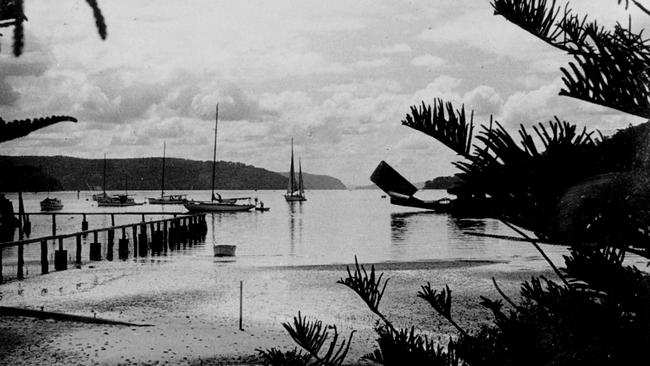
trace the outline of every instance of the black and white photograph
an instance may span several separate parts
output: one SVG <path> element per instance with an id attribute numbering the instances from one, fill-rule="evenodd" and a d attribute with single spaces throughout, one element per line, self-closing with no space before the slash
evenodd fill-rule
<path id="1" fill-rule="evenodd" d="M 645 364 L 650 358 L 650 0 L 360 0 L 356 1 L 272 0 L 0 0 L 0 365 L 195 365 L 340 366 L 344 365 L 515 366 L 613 366 Z"/>

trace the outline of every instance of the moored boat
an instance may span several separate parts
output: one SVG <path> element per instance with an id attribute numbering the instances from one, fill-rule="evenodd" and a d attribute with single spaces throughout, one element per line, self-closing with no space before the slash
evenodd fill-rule
<path id="1" fill-rule="evenodd" d="M 255 205 L 251 203 L 251 197 L 223 198 L 214 192 L 216 168 L 217 133 L 218 121 L 218 105 L 217 103 L 216 110 L 214 143 L 212 173 L 212 193 L 210 201 L 204 201 L 186 200 L 182 203 L 186 209 L 191 212 L 234 212 L 249 211 L 255 207 Z M 245 203 L 238 203 L 241 201 L 248 201 Z"/>
<path id="2" fill-rule="evenodd" d="M 40 206 L 42 211 L 51 211 L 60 210 L 63 208 L 63 204 L 61 203 L 60 199 L 56 198 L 50 198 L 48 197 L 46 198 L 40 202 Z"/>
<path id="3" fill-rule="evenodd" d="M 214 244 L 216 245 L 213 245 L 214 256 L 220 257 L 225 256 L 235 256 L 236 249 L 236 245 L 220 245 Z"/>
<path id="4" fill-rule="evenodd" d="M 171 195 L 165 195 L 165 161 L 165 157 L 166 145 L 164 142 L 163 149 L 162 169 L 161 186 L 161 193 L 160 197 L 149 197 L 148 200 L 149 204 L 164 204 L 162 205 L 171 204 L 183 204 L 187 199 L 185 194 Z"/>
<path id="5" fill-rule="evenodd" d="M 299 164 L 298 181 L 296 183 L 295 175 L 294 162 L 293 139 L 292 137 L 291 144 L 291 162 L 289 176 L 289 185 L 287 190 L 284 195 L 286 202 L 306 201 L 307 199 L 304 193 L 304 187 L 300 159 Z"/>

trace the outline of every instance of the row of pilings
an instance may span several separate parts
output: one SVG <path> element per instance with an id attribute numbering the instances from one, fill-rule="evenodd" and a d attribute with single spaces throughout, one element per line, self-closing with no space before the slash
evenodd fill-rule
<path id="1" fill-rule="evenodd" d="M 49 273 L 50 267 L 50 256 L 47 244 L 58 243 L 58 248 L 54 249 L 54 269 L 58 271 L 67 269 L 72 257 L 71 249 L 64 249 L 64 239 L 74 239 L 76 243 L 74 247 L 74 262 L 76 267 L 80 268 L 84 261 L 84 247 L 82 238 L 92 235 L 92 240 L 89 244 L 87 250 L 88 261 L 114 260 L 115 247 L 117 243 L 117 255 L 120 260 L 134 259 L 163 254 L 204 240 L 207 230 L 205 214 L 196 214 L 146 222 L 143 214 L 143 222 L 114 226 L 114 219 L 112 227 L 82 231 L 70 234 L 56 235 L 45 237 L 0 244 L 0 283 L 4 282 L 2 259 L 2 248 L 17 246 L 16 279 L 23 279 L 25 275 L 24 269 L 25 263 L 23 246 L 32 243 L 40 242 L 40 260 L 41 274 Z M 87 230 L 87 223 L 84 215 L 82 228 Z M 105 233 L 103 243 L 100 239 L 100 233 Z"/>

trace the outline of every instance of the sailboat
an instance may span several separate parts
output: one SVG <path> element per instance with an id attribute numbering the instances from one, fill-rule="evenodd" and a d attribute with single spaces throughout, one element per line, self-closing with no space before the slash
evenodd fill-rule
<path id="1" fill-rule="evenodd" d="M 306 197 L 304 193 L 304 187 L 300 159 L 299 163 L 298 182 L 296 182 L 295 175 L 294 162 L 293 139 L 292 137 L 291 144 L 291 161 L 289 177 L 289 185 L 287 191 L 284 196 L 286 201 L 290 202 L 301 201 L 307 201 Z"/>
<path id="2" fill-rule="evenodd" d="M 106 154 L 104 154 L 103 165 L 103 176 L 102 189 L 102 193 L 93 194 L 91 198 L 95 201 L 105 200 L 109 198 L 109 196 L 106 192 L 106 188 L 105 190 L 106 184 Z"/>
<path id="3" fill-rule="evenodd" d="M 116 195 L 110 196 L 106 195 L 106 197 L 98 199 L 98 207 L 119 207 L 128 206 L 141 205 L 145 202 L 136 202 L 133 198 L 128 195 L 128 180 L 125 175 L 125 194 L 121 195 Z"/>
<path id="4" fill-rule="evenodd" d="M 210 201 L 201 201 L 187 200 L 183 202 L 184 207 L 191 212 L 227 212 L 248 211 L 254 208 L 256 206 L 250 202 L 251 198 L 249 197 L 227 198 L 222 198 L 219 194 L 214 192 L 216 164 L 217 133 L 218 119 L 218 103 L 216 107 L 215 130 L 212 173 L 212 192 Z M 246 203 L 237 203 L 245 200 L 249 201 Z"/>
<path id="5" fill-rule="evenodd" d="M 149 204 L 182 204 L 186 199 L 186 195 L 165 195 L 164 189 L 165 177 L 165 155 L 166 145 L 164 142 L 163 149 L 162 169 L 161 188 L 161 193 L 160 197 L 152 197 L 148 198 Z"/>

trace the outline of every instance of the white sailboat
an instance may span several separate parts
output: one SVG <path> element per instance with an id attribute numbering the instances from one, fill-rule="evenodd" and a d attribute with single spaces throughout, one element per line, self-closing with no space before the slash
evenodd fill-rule
<path id="1" fill-rule="evenodd" d="M 212 173 L 212 192 L 210 201 L 203 201 L 187 200 L 183 202 L 184 207 L 191 212 L 227 212 L 248 211 L 254 208 L 256 206 L 250 202 L 251 198 L 249 197 L 223 198 L 219 194 L 214 192 L 215 179 L 216 161 L 217 134 L 218 118 L 218 104 L 216 110 L 214 147 Z M 241 201 L 249 201 L 246 203 L 237 203 Z"/>
<path id="2" fill-rule="evenodd" d="M 284 196 L 286 201 L 290 202 L 301 201 L 306 201 L 307 199 L 304 193 L 304 189 L 302 173 L 300 159 L 299 163 L 298 182 L 296 182 L 295 175 L 294 162 L 293 139 L 292 137 L 291 144 L 291 161 L 289 177 L 289 185 L 287 191 Z"/>
<path id="3" fill-rule="evenodd" d="M 186 199 L 186 195 L 180 195 L 182 194 L 174 195 L 165 195 L 165 190 L 164 192 L 165 186 L 165 155 L 166 145 L 164 142 L 163 149 L 162 169 L 161 186 L 161 193 L 160 197 L 152 197 L 148 198 L 149 204 L 182 204 Z"/>

